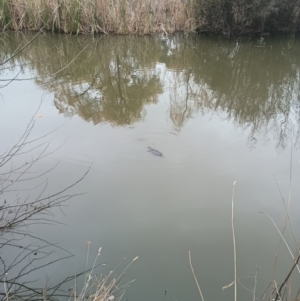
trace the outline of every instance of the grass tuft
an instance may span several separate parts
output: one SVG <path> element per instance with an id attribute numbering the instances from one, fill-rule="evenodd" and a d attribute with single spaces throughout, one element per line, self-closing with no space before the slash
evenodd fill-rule
<path id="1" fill-rule="evenodd" d="M 124 283 L 123 282 L 124 277 L 127 270 L 139 257 L 135 257 L 127 266 L 120 272 L 116 273 L 117 269 L 125 259 L 125 257 L 122 261 L 114 270 L 110 271 L 108 275 L 98 277 L 95 273 L 95 269 L 97 265 L 97 260 L 101 254 L 101 247 L 98 251 L 92 267 L 86 275 L 84 283 L 80 293 L 77 294 L 77 282 L 75 277 L 75 284 L 71 291 L 69 301 L 106 301 L 110 300 L 119 301 L 123 298 L 127 288 L 136 280 L 134 280 Z M 88 240 L 87 244 L 88 246 L 88 250 L 87 254 L 89 254 L 89 247 L 91 243 Z"/>

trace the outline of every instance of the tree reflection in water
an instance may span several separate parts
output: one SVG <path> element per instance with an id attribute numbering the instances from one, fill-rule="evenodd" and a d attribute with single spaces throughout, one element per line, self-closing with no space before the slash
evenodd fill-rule
<path id="1" fill-rule="evenodd" d="M 178 35 L 163 39 L 159 37 L 99 37 L 92 39 L 85 37 L 74 37 L 58 35 L 48 35 L 37 38 L 29 48 L 18 56 L 13 64 L 24 63 L 37 74 L 36 83 L 54 94 L 54 102 L 59 112 L 67 116 L 77 115 L 87 121 L 91 121 L 95 124 L 105 121 L 118 126 L 132 124 L 143 119 L 146 114 L 146 105 L 158 103 L 160 93 L 167 92 L 170 102 L 169 115 L 176 130 L 180 131 L 190 118 L 199 114 L 224 114 L 238 126 L 250 130 L 249 142 L 252 147 L 258 138 L 267 137 L 266 133 L 272 133 L 276 140 L 278 148 L 283 148 L 287 145 L 292 129 L 297 135 L 297 142 L 299 137 L 300 110 L 299 87 L 299 39 L 295 36 L 267 39 L 263 45 L 255 40 L 227 40 L 209 37 L 188 38 Z M 8 35 L 3 37 L 2 56 L 11 53 L 17 44 L 22 42 L 23 36 L 13 33 L 13 38 Z M 77 58 L 75 63 L 56 74 L 59 69 L 75 57 L 90 42 L 84 53 Z M 55 74 L 52 78 L 44 75 Z"/>

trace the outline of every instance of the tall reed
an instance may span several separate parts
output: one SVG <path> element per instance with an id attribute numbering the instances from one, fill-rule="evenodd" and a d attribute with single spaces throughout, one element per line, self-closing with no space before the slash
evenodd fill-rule
<path id="1" fill-rule="evenodd" d="M 131 260 L 123 269 L 117 276 L 116 274 L 116 270 L 126 259 L 125 257 L 115 269 L 110 271 L 108 275 L 97 276 L 95 272 L 97 265 L 97 261 L 101 254 L 102 248 L 99 248 L 98 253 L 94 260 L 92 267 L 85 275 L 84 283 L 81 289 L 78 288 L 76 276 L 75 279 L 75 283 L 74 287 L 70 289 L 70 297 L 67 301 L 108 301 L 112 300 L 117 301 L 121 301 L 127 289 L 135 280 L 133 280 L 126 282 L 123 281 L 127 270 L 138 258 L 138 256 Z M 87 241 L 88 246 L 86 266 L 88 263 L 88 258 L 90 247 L 91 242 Z"/>
<path id="2" fill-rule="evenodd" d="M 92 0 L 0 0 L 0 29 L 5 30 L 28 30 L 37 31 L 41 29 L 56 32 L 79 34 L 109 33 L 126 34 L 131 33 L 138 34 L 148 34 L 156 32 L 160 32 L 171 33 L 177 31 L 187 31 L 195 28 L 193 10 L 188 0 Z"/>

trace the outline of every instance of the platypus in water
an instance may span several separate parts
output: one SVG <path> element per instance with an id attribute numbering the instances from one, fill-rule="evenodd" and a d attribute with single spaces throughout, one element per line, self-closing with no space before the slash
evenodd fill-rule
<path id="1" fill-rule="evenodd" d="M 156 156 L 164 157 L 162 153 L 159 151 L 150 147 L 147 147 L 148 151 L 149 152 Z"/>

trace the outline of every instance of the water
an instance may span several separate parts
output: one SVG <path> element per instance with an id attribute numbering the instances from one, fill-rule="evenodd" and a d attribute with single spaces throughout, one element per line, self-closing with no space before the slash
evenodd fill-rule
<path id="1" fill-rule="evenodd" d="M 290 181 L 290 161 L 292 168 L 291 220 L 299 238 L 299 143 L 299 55 L 300 41 L 297 36 L 269 38 L 262 44 L 255 39 L 245 40 L 227 40 L 212 37 L 188 38 L 179 35 L 164 39 L 158 37 L 81 37 L 46 34 L 39 36 L 1 71 L 0 80 L 17 77 L 11 83 L 1 80 L 1 153 L 19 137 L 33 115 L 36 122 L 30 136 L 34 139 L 54 130 L 46 139 L 51 139 L 48 156 L 39 162 L 39 171 L 47 170 L 58 162 L 58 166 L 43 178 L 48 179 L 47 193 L 52 193 L 73 183 L 90 168 L 89 174 L 70 192 L 84 194 L 68 200 L 62 210 L 55 210 L 55 220 L 66 224 L 53 227 L 40 225 L 32 228 L 34 234 L 53 242 L 75 254 L 75 258 L 49 267 L 47 273 L 53 282 L 85 269 L 88 241 L 92 241 L 88 266 L 91 266 L 99 247 L 104 248 L 99 262 L 107 264 L 96 271 L 106 273 L 112 269 L 125 257 L 129 260 L 140 256 L 128 272 L 127 279 L 137 279 L 126 292 L 129 301 L 178 300 L 201 300 L 189 264 L 188 252 L 191 251 L 194 269 L 206 300 L 233 300 L 232 287 L 222 293 L 222 287 L 233 281 L 233 248 L 231 226 L 231 203 L 233 182 L 237 181 L 235 188 L 235 230 L 237 249 L 237 270 L 240 283 L 253 291 L 256 266 L 260 271 L 256 292 L 260 299 L 271 280 L 279 238 L 276 228 L 263 212 L 268 213 L 282 230 L 285 217 L 285 211 L 275 177 L 284 198 L 288 200 Z M 19 45 L 32 38 L 31 34 L 22 35 L 7 33 L 2 35 L 1 57 L 10 56 Z M 284 279 L 293 263 L 286 247 L 281 248 L 278 266 L 278 284 Z M 238 300 L 253 300 L 252 294 L 239 284 Z M 287 240 L 294 252 L 295 245 L 288 227 Z M 163 157 L 148 152 L 148 146 L 160 152 Z M 36 186 L 33 180 L 29 185 Z"/>

